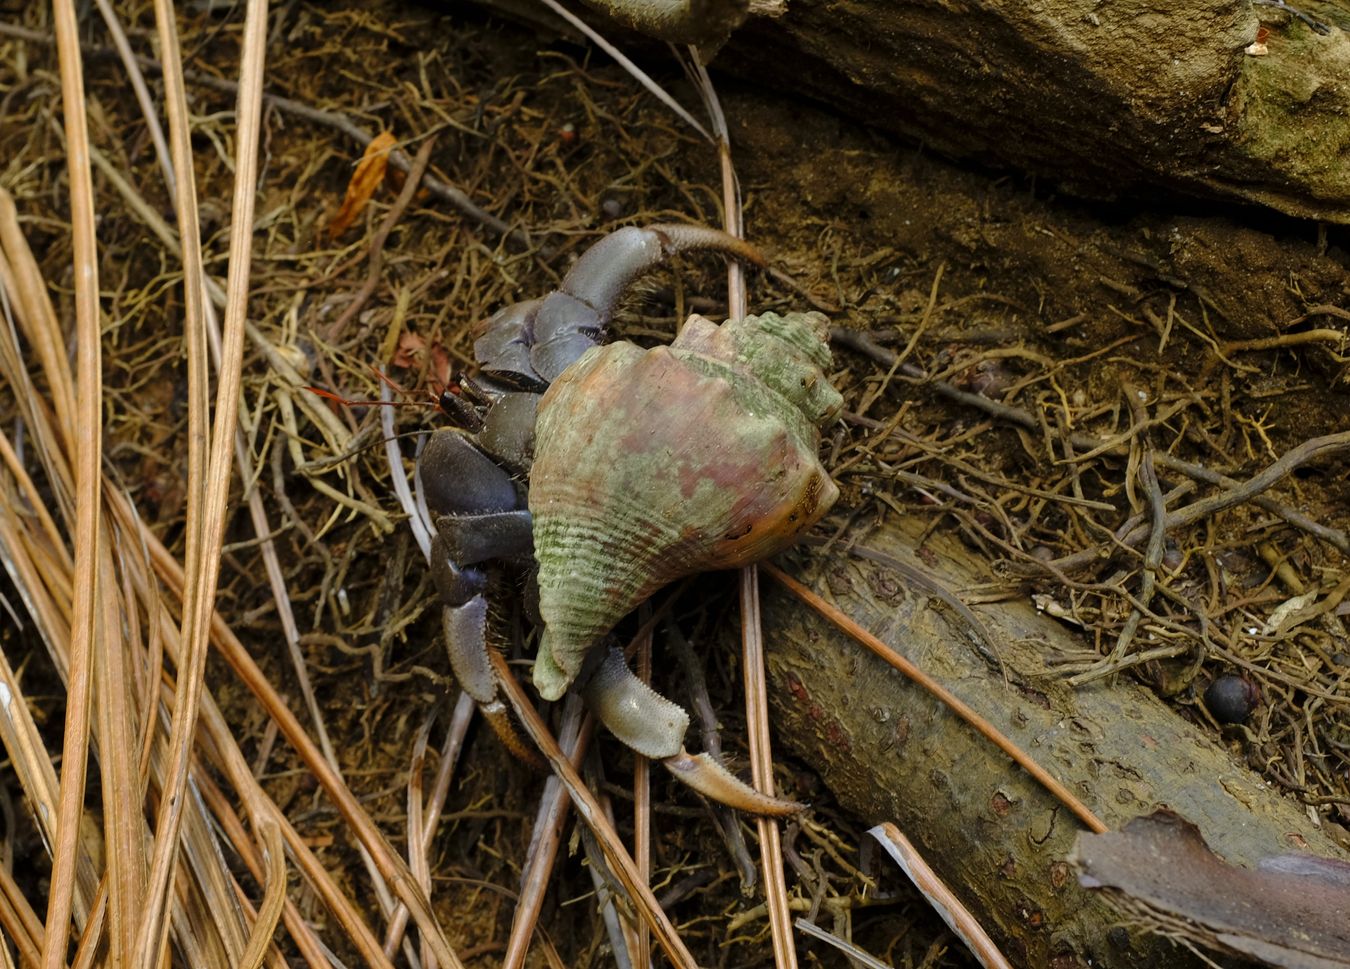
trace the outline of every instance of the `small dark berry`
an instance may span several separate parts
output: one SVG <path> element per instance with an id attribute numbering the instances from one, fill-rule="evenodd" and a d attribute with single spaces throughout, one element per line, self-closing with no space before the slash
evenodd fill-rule
<path id="1" fill-rule="evenodd" d="M 1221 724 L 1240 724 L 1246 721 L 1259 702 L 1259 690 L 1252 682 L 1241 676 L 1234 674 L 1225 674 L 1215 679 L 1205 691 L 1203 699 L 1206 707 L 1214 718 Z"/>

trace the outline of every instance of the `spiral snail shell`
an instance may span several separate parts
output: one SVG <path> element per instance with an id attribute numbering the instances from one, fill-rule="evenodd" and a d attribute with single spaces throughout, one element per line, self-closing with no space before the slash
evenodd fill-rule
<path id="1" fill-rule="evenodd" d="M 826 318 L 817 313 L 765 314 L 719 324 L 694 315 L 671 345 L 649 349 L 621 342 L 591 348 L 553 382 L 540 401 L 529 496 L 538 573 L 539 611 L 545 623 L 533 681 L 544 698 L 558 699 L 577 675 L 588 650 L 623 617 L 665 584 L 696 572 L 742 566 L 779 552 L 830 509 L 839 492 L 818 459 L 819 427 L 837 414 L 842 400 L 824 373 L 830 362 Z"/>

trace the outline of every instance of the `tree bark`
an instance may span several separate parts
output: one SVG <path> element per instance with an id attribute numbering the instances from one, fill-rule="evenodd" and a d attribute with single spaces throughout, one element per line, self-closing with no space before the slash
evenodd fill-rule
<path id="1" fill-rule="evenodd" d="M 1143 0 L 791 0 L 778 18 L 752 17 L 715 56 L 713 66 L 785 92 L 824 101 L 845 113 L 954 157 L 1048 177 L 1080 194 L 1109 199 L 1166 192 L 1262 204 L 1294 216 L 1350 223 L 1350 16 L 1325 0 L 1296 0 L 1302 19 L 1287 9 L 1240 0 L 1205 0 L 1169 5 Z M 479 0 L 487 6 L 577 39 L 578 32 L 519 0 Z M 592 10 L 586 19 L 631 50 L 632 37 Z M 587 0 L 608 7 L 640 4 L 633 0 Z M 1266 53 L 1248 53 L 1260 35 Z"/>
<path id="2" fill-rule="evenodd" d="M 1283 9 L 1227 0 L 1161 5 L 1144 0 L 979 0 L 794 0 L 783 18 L 750 22 L 717 63 L 751 68 L 756 77 L 835 103 L 850 113 L 948 154 L 1052 177 L 1087 193 L 1109 197 L 1148 188 L 1256 202 L 1293 215 L 1350 222 L 1350 41 L 1342 28 L 1346 13 L 1317 0 L 1294 2 L 1329 32 L 1323 35 Z M 1246 53 L 1264 26 L 1266 55 Z"/>
<path id="3" fill-rule="evenodd" d="M 1080 888 L 1066 860 L 1081 826 L 1052 796 L 949 710 L 766 577 L 764 595 L 767 659 L 777 741 L 810 763 L 845 807 L 867 822 L 897 822 L 1019 965 L 1129 969 L 1198 965 L 1190 954 L 1158 937 L 1118 927 L 1121 917 L 1099 896 Z M 1295 804 L 1273 793 L 1208 732 L 1185 721 L 1151 693 L 1125 679 L 1074 691 L 1046 667 L 1057 650 L 1083 650 L 1082 636 L 1018 599 L 973 608 L 987 638 L 939 593 L 887 565 L 854 557 L 836 545 L 831 552 L 807 551 L 789 570 L 978 710 L 1085 802 L 1112 829 L 1164 805 L 1195 823 L 1216 852 L 1237 865 L 1292 850 L 1345 859 L 1346 855 Z M 931 576 L 950 593 L 987 581 L 987 570 L 959 542 L 934 534 L 918 546 L 913 532 L 886 526 L 861 542 Z"/>

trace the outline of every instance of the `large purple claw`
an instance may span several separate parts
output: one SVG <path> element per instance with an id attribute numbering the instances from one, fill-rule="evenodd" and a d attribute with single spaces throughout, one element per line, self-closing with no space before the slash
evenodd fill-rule
<path id="1" fill-rule="evenodd" d="M 510 476 L 459 432 L 449 429 L 441 429 L 434 433 L 419 458 L 417 471 L 428 508 L 435 514 L 456 515 L 513 510 L 518 506 L 518 494 Z"/>
<path id="2" fill-rule="evenodd" d="M 559 290 L 580 300 L 594 309 L 599 316 L 601 328 L 607 323 L 622 296 L 639 277 L 653 269 L 673 254 L 701 250 L 719 251 L 757 265 L 764 265 L 765 259 L 757 248 L 745 241 L 722 231 L 702 226 L 661 224 L 645 227 L 627 227 L 616 231 L 601 239 L 585 252 L 563 279 Z M 536 325 L 536 343 L 555 335 Z"/>
<path id="3" fill-rule="evenodd" d="M 489 320 L 487 332 L 475 342 L 475 357 L 489 376 L 507 385 L 530 390 L 541 390 L 588 349 L 599 341 L 622 297 L 636 279 L 655 268 L 673 254 L 700 250 L 715 251 L 761 266 L 766 260 L 756 247 L 723 231 L 701 226 L 664 224 L 645 227 L 624 227 L 602 238 L 584 253 L 565 276 L 558 290 L 539 300 L 526 301 L 503 308 Z"/>

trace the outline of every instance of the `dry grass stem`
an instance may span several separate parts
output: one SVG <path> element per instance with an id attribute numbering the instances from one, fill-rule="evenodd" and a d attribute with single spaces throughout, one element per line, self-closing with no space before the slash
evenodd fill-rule
<path id="1" fill-rule="evenodd" d="M 241 56 L 231 244 L 227 282 L 223 346 L 219 365 L 214 425 L 206 438 L 204 340 L 189 335 L 190 365 L 189 415 L 189 435 L 204 443 L 204 451 L 189 450 L 186 580 L 183 592 L 182 650 L 170 732 L 167 785 L 156 827 L 146 892 L 136 938 L 132 965 L 152 969 L 164 947 L 168 929 L 165 909 L 172 891 L 191 743 L 197 720 L 217 584 L 241 378 L 244 323 L 247 307 L 266 30 L 266 4 L 261 0 L 249 0 Z M 180 221 L 196 212 L 193 203 L 180 204 Z M 201 293 L 195 276 L 186 276 L 187 293 Z M 181 157 L 175 150 L 175 164 L 186 168 L 191 154 Z M 185 232 L 196 228 L 191 222 L 181 221 Z M 191 179 L 179 178 L 180 185 L 191 186 Z M 177 120 L 183 128 L 185 138 L 185 115 Z M 161 24 L 173 13 L 166 8 Z"/>
<path id="2" fill-rule="evenodd" d="M 876 839 L 922 893 L 986 969 L 1011 969 L 1011 965 L 972 914 L 938 876 L 911 843 L 895 825 L 887 822 L 870 829 L 869 834 Z"/>
<path id="3" fill-rule="evenodd" d="M 640 880 L 635 864 L 605 816 L 601 806 L 586 786 L 514 678 L 504 658 L 495 652 L 490 657 L 498 676 L 499 684 L 528 735 L 548 760 L 568 793 L 578 813 L 594 834 L 609 866 L 637 907 L 639 914 L 648 925 L 669 960 L 680 969 L 696 969 L 697 964 L 648 887 Z"/>
<path id="4" fill-rule="evenodd" d="M 753 782 L 756 790 L 769 797 L 774 797 L 771 750 L 768 729 L 768 706 L 757 567 L 751 566 L 740 570 L 740 582 L 745 690 Z M 775 965 L 781 969 L 795 969 L 797 962 L 783 868 L 780 834 L 777 822 L 771 818 L 756 818 L 759 839 L 766 900 L 773 943 Z"/>
<path id="5" fill-rule="evenodd" d="M 60 71 L 70 197 L 75 286 L 76 344 L 76 407 L 61 430 L 73 446 L 75 491 L 74 580 L 67 678 L 66 722 L 63 738 L 61 783 L 52 848 L 52 871 L 42 958 L 43 969 L 58 969 L 64 964 L 74 903 L 79 831 L 83 809 L 90 726 L 89 720 L 100 608 L 98 593 L 101 465 L 101 357 L 97 243 L 95 237 L 95 213 L 87 138 L 84 86 L 75 11 L 71 0 L 58 0 L 53 5 Z"/>
<path id="6" fill-rule="evenodd" d="M 523 966 L 533 939 L 568 817 L 571 798 L 562 781 L 551 776 L 540 797 L 521 880 L 521 891 L 515 909 L 502 965 L 503 969 L 519 969 Z M 574 769 L 578 768 L 590 747 L 594 729 L 594 717 L 583 714 L 582 703 L 573 695 L 565 701 L 560 734 L 560 748 Z"/>
<path id="7" fill-rule="evenodd" d="M 773 798 L 773 763 L 768 724 L 768 704 L 757 567 L 751 565 L 740 570 L 739 585 L 747 729 L 754 787 L 761 793 Z M 764 889 L 773 943 L 774 963 L 778 969 L 795 969 L 797 963 L 778 826 L 774 819 L 761 817 L 757 819 Z M 731 158 L 729 133 L 719 99 L 709 76 L 693 50 L 691 57 L 693 74 L 717 135 L 716 142 L 722 189 L 724 229 L 731 235 L 743 236 L 744 231 L 738 184 Z M 739 319 L 747 315 L 748 297 L 744 273 L 735 261 L 728 261 L 728 316 Z"/>
<path id="8" fill-rule="evenodd" d="M 542 0 L 551 10 L 585 35 L 602 50 L 610 56 L 628 73 L 653 95 L 709 142 L 714 140 L 707 130 L 661 86 L 616 47 L 606 40 L 583 20 L 562 7 L 556 0 Z"/>
<path id="9" fill-rule="evenodd" d="M 651 765 L 648 758 L 636 754 L 634 766 L 633 789 L 633 854 L 640 878 L 644 884 L 650 885 L 652 878 L 652 844 Z M 652 629 L 645 625 L 638 635 L 635 663 L 635 673 L 642 682 L 650 686 L 652 673 Z M 641 923 L 633 927 L 634 937 L 631 946 L 633 969 L 651 969 L 651 938 L 647 926 Z"/>

